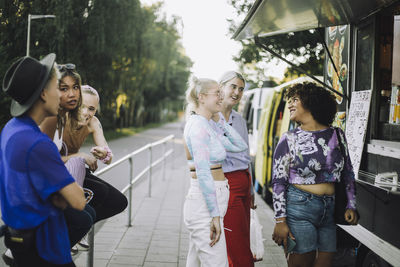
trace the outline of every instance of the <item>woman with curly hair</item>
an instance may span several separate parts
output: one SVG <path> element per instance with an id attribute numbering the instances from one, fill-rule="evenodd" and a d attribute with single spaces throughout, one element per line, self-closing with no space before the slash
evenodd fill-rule
<path id="1" fill-rule="evenodd" d="M 334 96 L 328 91 L 313 83 L 296 84 L 287 91 L 286 96 L 290 113 L 290 119 L 298 123 L 299 127 L 285 133 L 279 142 L 274 153 L 272 182 L 273 188 L 273 199 L 276 223 L 272 238 L 279 245 L 283 244 L 286 252 L 289 243 L 294 239 L 295 245 L 288 258 L 288 266 L 319 266 L 329 267 L 336 249 L 336 225 L 334 221 L 335 188 L 334 184 L 343 178 L 346 186 L 348 201 L 345 219 L 351 224 L 357 224 L 354 174 L 347 148 L 345 136 L 342 130 L 331 126 L 336 113 L 336 104 Z"/>

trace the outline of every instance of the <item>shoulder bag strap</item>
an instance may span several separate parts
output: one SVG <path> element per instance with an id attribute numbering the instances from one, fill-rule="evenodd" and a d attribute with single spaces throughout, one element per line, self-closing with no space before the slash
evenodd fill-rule
<path id="1" fill-rule="evenodd" d="M 346 155 L 346 154 L 343 147 L 343 143 L 340 132 L 339 133 L 339 128 L 336 127 L 334 128 L 337 136 L 339 147 L 339 149 L 343 157 L 344 159 Z"/>

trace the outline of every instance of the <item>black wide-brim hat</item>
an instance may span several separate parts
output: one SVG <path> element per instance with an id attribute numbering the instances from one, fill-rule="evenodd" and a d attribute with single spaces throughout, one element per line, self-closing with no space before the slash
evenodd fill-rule
<path id="1" fill-rule="evenodd" d="M 31 57 L 27 56 L 19 59 L 10 66 L 5 75 L 3 81 L 3 91 L 11 97 L 12 99 L 10 110 L 11 115 L 15 117 L 22 115 L 33 105 L 46 85 L 55 61 L 56 55 L 51 53 L 39 61 Z"/>

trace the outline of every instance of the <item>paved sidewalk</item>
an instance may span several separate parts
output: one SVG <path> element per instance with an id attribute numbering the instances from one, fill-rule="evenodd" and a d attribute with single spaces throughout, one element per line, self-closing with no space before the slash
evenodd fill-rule
<path id="1" fill-rule="evenodd" d="M 152 190 L 152 197 L 147 197 L 147 177 L 145 176 L 142 181 L 133 192 L 132 227 L 127 227 L 127 211 L 107 220 L 104 224 L 96 225 L 95 246 L 94 267 L 113 266 L 176 267 L 185 266 L 188 246 L 188 233 L 184 224 L 182 215 L 184 198 L 188 189 L 190 180 L 183 149 L 180 130 L 177 126 L 176 133 L 175 152 L 167 163 L 165 180 L 162 179 L 161 170 L 157 169 L 153 171 Z M 278 267 L 287 266 L 282 249 L 275 245 L 271 239 L 273 224 L 273 215 L 271 210 L 257 195 L 257 212 L 263 227 L 263 232 L 265 249 L 264 260 L 255 264 L 259 266 Z M 81 252 L 74 260 L 77 266 L 86 266 L 87 252 Z"/>

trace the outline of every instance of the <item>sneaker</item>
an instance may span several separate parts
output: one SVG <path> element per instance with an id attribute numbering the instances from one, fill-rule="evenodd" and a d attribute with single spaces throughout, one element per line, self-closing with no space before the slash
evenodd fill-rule
<path id="1" fill-rule="evenodd" d="M 8 249 L 2 254 L 2 258 L 6 265 L 11 266 L 13 266 L 14 260 L 12 253 L 10 249 Z"/>
<path id="2" fill-rule="evenodd" d="M 78 243 L 79 247 L 79 250 L 84 251 L 88 251 L 90 246 L 89 246 L 87 238 L 87 235 L 81 239 Z"/>
<path id="3" fill-rule="evenodd" d="M 76 245 L 72 247 L 71 250 L 71 255 L 74 256 L 79 252 L 78 246 Z"/>

